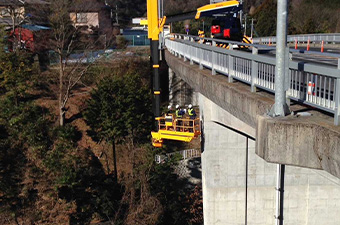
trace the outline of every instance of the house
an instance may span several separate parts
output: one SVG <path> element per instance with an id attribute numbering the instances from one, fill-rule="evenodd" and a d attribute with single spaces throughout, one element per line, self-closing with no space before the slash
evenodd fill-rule
<path id="1" fill-rule="evenodd" d="M 0 3 L 0 25 L 2 25 L 9 29 L 9 28 L 13 28 L 17 25 L 23 22 L 24 18 L 25 11 L 24 8 L 24 2 L 19 0 L 1 0 Z"/>
<path id="2" fill-rule="evenodd" d="M 13 44 L 15 44 L 15 40 L 19 42 L 21 48 L 26 49 L 30 51 L 35 53 L 39 53 L 48 49 L 49 43 L 49 38 L 51 29 L 48 27 L 36 25 L 29 25 L 25 24 L 23 25 L 17 26 L 10 34 L 9 42 L 12 44 L 9 46 L 9 49 L 13 49 Z"/>
<path id="3" fill-rule="evenodd" d="M 112 17 L 112 8 L 102 0 L 86 0 L 78 1 L 80 0 L 75 0 L 73 5 L 70 10 L 70 18 L 76 28 L 78 28 L 85 34 L 89 34 L 104 38 L 106 42 L 111 39 L 113 30 Z"/>
<path id="4" fill-rule="evenodd" d="M 4 25 L 6 29 L 10 29 L 14 30 L 16 26 L 27 23 L 34 24 L 42 24 L 37 21 L 37 18 L 39 18 L 38 13 L 41 13 L 43 8 L 49 4 L 49 2 L 44 0 L 0 0 L 0 25 Z M 46 24 L 46 20 L 44 17 L 45 22 Z"/>

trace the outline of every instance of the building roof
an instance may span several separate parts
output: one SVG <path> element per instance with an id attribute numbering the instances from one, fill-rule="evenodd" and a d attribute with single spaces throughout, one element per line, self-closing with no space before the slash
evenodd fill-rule
<path id="1" fill-rule="evenodd" d="M 12 19 L 10 18 L 0 18 L 0 24 L 5 25 L 12 25 Z"/>
<path id="2" fill-rule="evenodd" d="M 51 3 L 47 0 L 0 0 L 0 6 L 24 6 L 26 4 L 49 4 Z"/>
<path id="3" fill-rule="evenodd" d="M 71 7 L 70 11 L 73 12 L 98 12 L 102 10 L 108 10 L 112 8 L 108 5 L 106 5 L 104 1 L 100 0 L 89 0 L 75 1 L 73 0 L 74 4 Z"/>
<path id="4" fill-rule="evenodd" d="M 22 6 L 24 5 L 24 1 L 18 0 L 1 0 L 0 2 L 0 6 Z"/>
<path id="5" fill-rule="evenodd" d="M 26 25 L 21 25 L 22 28 L 33 31 L 48 30 L 52 29 L 51 28 L 43 26 L 36 25 L 24 24 Z"/>
<path id="6" fill-rule="evenodd" d="M 27 4 L 50 4 L 50 1 L 46 0 L 25 0 L 24 2 Z"/>

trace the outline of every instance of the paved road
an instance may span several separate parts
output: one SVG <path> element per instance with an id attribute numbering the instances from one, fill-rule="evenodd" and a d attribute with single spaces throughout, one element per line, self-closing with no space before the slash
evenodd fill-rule
<path id="1" fill-rule="evenodd" d="M 306 51 L 306 48 L 300 48 L 297 50 L 293 49 L 295 48 L 289 48 L 291 49 L 293 58 L 292 59 L 297 61 L 301 61 L 326 65 L 334 67 L 337 67 L 338 63 L 338 58 L 340 58 L 340 49 L 325 49 L 324 53 L 323 54 L 321 53 L 319 48 L 311 48 L 309 52 Z M 265 51 L 262 51 L 262 54 L 271 55 L 271 56 L 275 56 L 276 51 L 274 50 L 269 50 Z"/>

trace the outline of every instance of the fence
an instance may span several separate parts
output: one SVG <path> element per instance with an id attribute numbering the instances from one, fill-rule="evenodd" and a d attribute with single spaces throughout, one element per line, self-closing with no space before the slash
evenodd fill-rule
<path id="1" fill-rule="evenodd" d="M 98 59 L 102 57 L 107 57 L 111 54 L 117 50 L 108 49 L 106 50 L 93 50 L 85 51 L 81 50 L 72 52 L 65 60 L 66 60 L 68 64 L 81 63 L 83 64 L 92 63 Z M 52 65 L 59 63 L 59 54 L 54 51 L 49 51 L 48 54 L 49 64 Z"/>
<path id="2" fill-rule="evenodd" d="M 250 85 L 252 93 L 258 88 L 274 93 L 275 91 L 275 66 L 276 62 L 275 57 L 260 55 L 258 53 L 256 45 L 246 45 L 252 47 L 252 53 L 244 51 L 237 51 L 232 49 L 234 42 L 205 38 L 205 41 L 211 44 L 201 44 L 196 41 L 195 37 L 184 35 L 175 35 L 174 38 L 164 40 L 168 50 L 173 54 L 186 60 L 190 61 L 191 64 L 198 63 L 201 69 L 204 67 L 211 69 L 213 75 L 220 73 L 228 76 L 229 82 L 236 79 Z M 338 57 L 338 66 L 337 68 L 324 65 L 305 63 L 290 60 L 287 69 L 287 78 L 285 82 L 285 86 L 287 93 L 287 97 L 298 102 L 313 106 L 317 108 L 334 114 L 334 124 L 339 125 L 340 81 L 340 61 Z M 216 41 L 229 44 L 230 49 L 216 47 Z"/>
<path id="3" fill-rule="evenodd" d="M 294 35 L 290 35 L 287 37 L 287 41 L 293 43 L 296 41 L 301 43 L 306 43 L 309 41 L 313 43 L 320 43 L 323 41 L 326 43 L 339 44 L 340 42 L 340 33 L 331 33 L 327 34 L 308 34 Z M 253 38 L 253 43 L 259 44 L 263 44 L 276 43 L 276 36 L 273 36 L 269 37 Z"/>
<path id="4" fill-rule="evenodd" d="M 159 164 L 160 163 L 174 156 L 180 154 L 182 158 L 181 159 L 183 160 L 198 157 L 202 156 L 201 155 L 201 151 L 196 149 L 186 149 L 188 150 L 177 151 L 179 152 L 168 153 L 165 155 L 156 155 L 155 158 L 155 162 Z"/>
<path id="5" fill-rule="evenodd" d="M 150 45 L 150 40 L 149 40 L 147 35 L 123 35 L 124 38 L 128 41 L 128 45 L 131 46 L 145 46 Z"/>

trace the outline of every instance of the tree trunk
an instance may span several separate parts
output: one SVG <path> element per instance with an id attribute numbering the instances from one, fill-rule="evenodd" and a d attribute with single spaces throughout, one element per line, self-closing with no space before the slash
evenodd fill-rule
<path id="1" fill-rule="evenodd" d="M 63 53 L 60 53 L 59 60 L 60 61 L 59 64 L 59 124 L 60 126 L 64 126 L 65 122 L 65 107 L 63 105 L 63 81 L 64 71 L 62 59 L 64 58 L 60 55 Z"/>
<path id="2" fill-rule="evenodd" d="M 114 169 L 114 174 L 116 183 L 118 182 L 118 178 L 117 165 L 116 151 L 115 140 L 113 140 L 112 143 L 113 159 Z"/>

